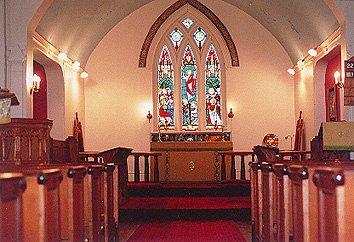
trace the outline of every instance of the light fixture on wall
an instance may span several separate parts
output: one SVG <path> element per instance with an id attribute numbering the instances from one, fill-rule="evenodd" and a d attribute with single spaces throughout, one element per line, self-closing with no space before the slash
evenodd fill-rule
<path id="1" fill-rule="evenodd" d="M 341 75 L 339 71 L 335 71 L 334 75 L 335 83 L 338 89 L 339 88 L 343 88 L 344 86 L 344 84 L 341 78 Z"/>
<path id="2" fill-rule="evenodd" d="M 41 79 L 38 75 L 34 74 L 32 78 L 32 82 L 31 95 L 34 92 L 39 92 L 40 88 L 40 85 Z"/>
<path id="3" fill-rule="evenodd" d="M 149 110 L 148 113 L 146 117 L 148 119 L 149 123 L 150 123 L 153 116 L 152 115 Z"/>
<path id="4" fill-rule="evenodd" d="M 230 110 L 228 114 L 228 118 L 232 119 L 234 116 L 234 114 L 231 107 Z"/>
<path id="5" fill-rule="evenodd" d="M 80 75 L 80 77 L 84 79 L 88 77 L 88 73 L 85 71 L 83 71 Z"/>

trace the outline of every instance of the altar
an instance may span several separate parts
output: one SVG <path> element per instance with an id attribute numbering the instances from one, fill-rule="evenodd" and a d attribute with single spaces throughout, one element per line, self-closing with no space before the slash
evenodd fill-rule
<path id="1" fill-rule="evenodd" d="M 218 134 L 210 135 L 200 134 L 202 133 L 192 134 L 188 133 L 189 137 L 176 135 L 174 139 L 174 134 L 168 134 L 168 137 L 162 135 L 162 139 L 156 141 L 156 136 L 152 136 L 152 141 L 150 145 L 151 151 L 163 153 L 159 160 L 159 167 L 160 181 L 165 182 L 213 182 L 220 181 L 221 176 L 220 171 L 220 162 L 217 155 L 217 152 L 224 151 L 233 151 L 233 146 L 228 133 L 222 137 Z"/>

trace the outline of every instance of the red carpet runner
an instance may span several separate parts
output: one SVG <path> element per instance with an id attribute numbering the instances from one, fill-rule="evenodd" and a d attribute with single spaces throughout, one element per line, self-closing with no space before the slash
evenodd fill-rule
<path id="1" fill-rule="evenodd" d="M 241 234 L 234 221 L 168 221 L 164 222 L 159 222 L 145 223 L 138 228 L 129 239 L 128 242 L 145 242 L 149 241 L 160 242 L 198 242 L 196 241 L 205 242 L 245 242 L 245 240 Z"/>

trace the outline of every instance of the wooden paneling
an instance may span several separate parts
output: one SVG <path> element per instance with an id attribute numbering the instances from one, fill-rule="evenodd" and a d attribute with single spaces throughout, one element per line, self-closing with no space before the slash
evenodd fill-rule
<path id="1" fill-rule="evenodd" d="M 162 153 L 159 164 L 160 181 L 216 181 L 220 180 L 220 166 L 217 154 L 218 151 L 230 151 L 234 148 L 232 142 L 215 141 L 217 142 L 151 142 L 151 151 L 156 151 Z"/>

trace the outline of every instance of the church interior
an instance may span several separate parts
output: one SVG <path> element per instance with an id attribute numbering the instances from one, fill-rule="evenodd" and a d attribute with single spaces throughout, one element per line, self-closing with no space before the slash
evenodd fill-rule
<path id="1" fill-rule="evenodd" d="M 0 208 L 0 241 L 347 241 L 351 241 L 354 235 L 353 213 L 354 152 L 354 0 L 348 0 L 137 0 L 73 0 L 2 0 L 0 8 Z"/>

